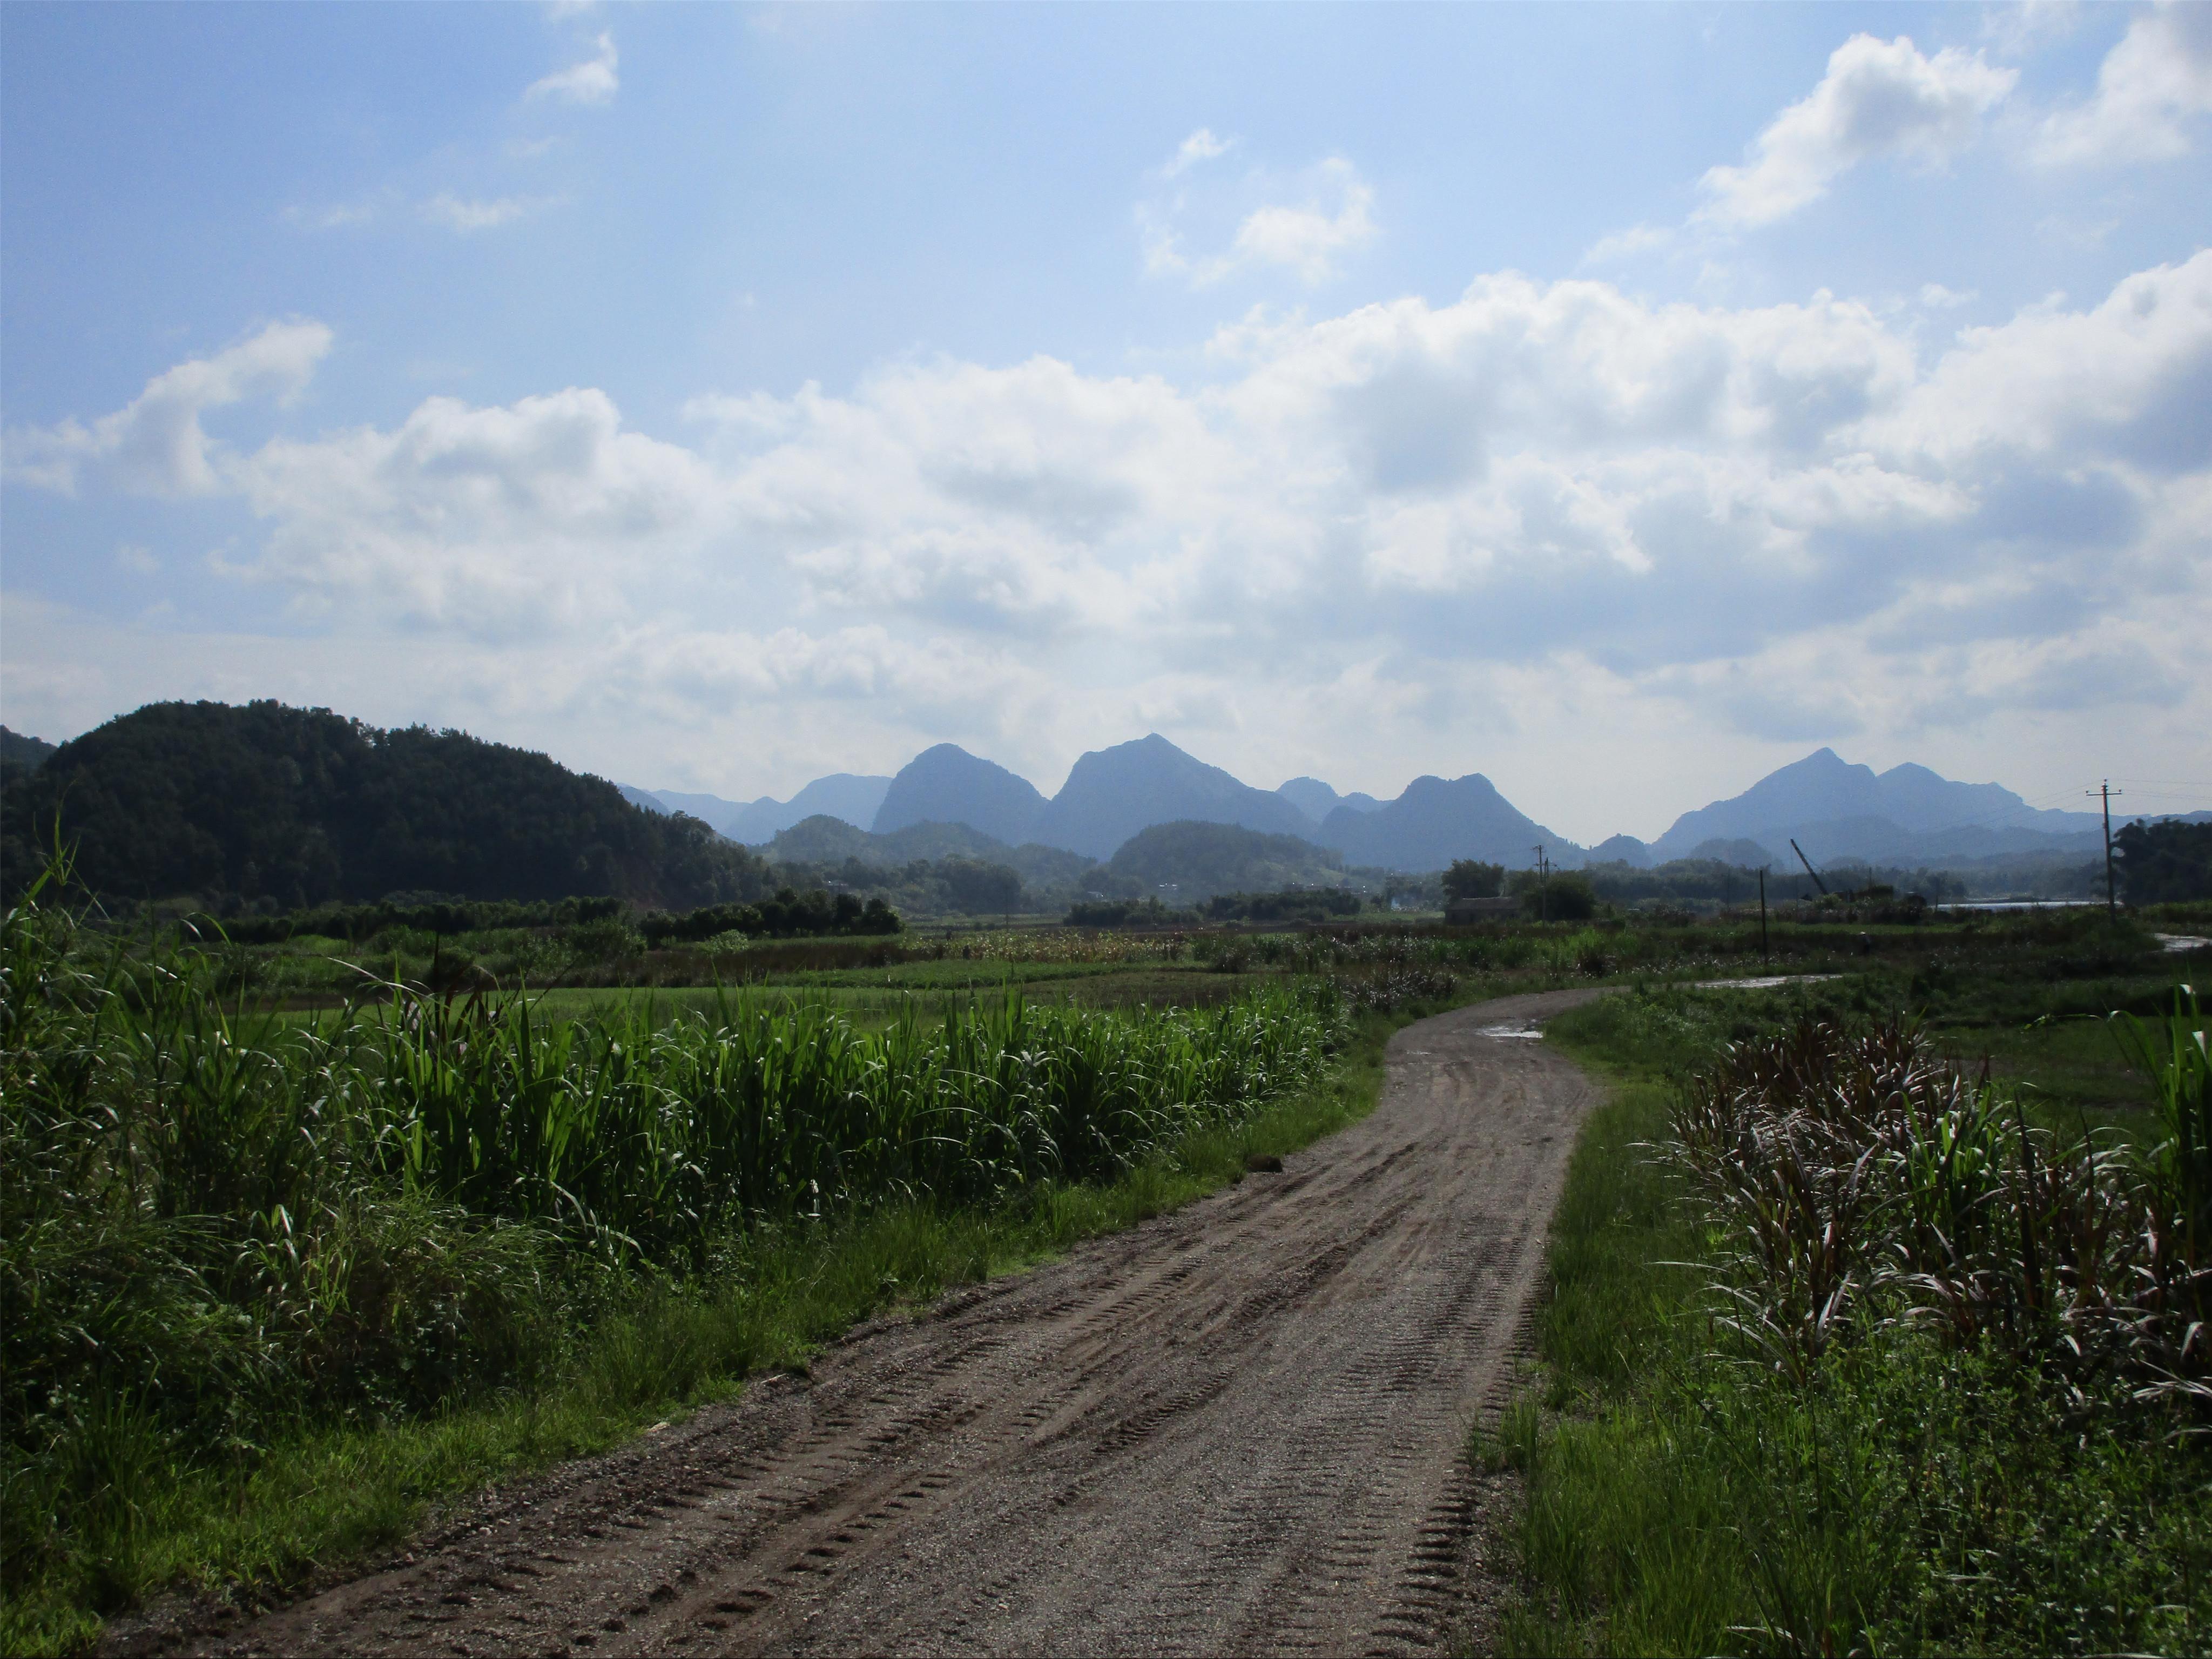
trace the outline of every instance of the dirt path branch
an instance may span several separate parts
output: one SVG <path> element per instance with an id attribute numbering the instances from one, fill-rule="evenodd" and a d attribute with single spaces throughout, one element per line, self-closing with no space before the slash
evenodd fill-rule
<path id="1" fill-rule="evenodd" d="M 1078 1249 L 1057 1263 L 952 1297 L 930 1317 L 869 1329 L 825 1354 L 810 1379 L 775 1379 L 623 1450 L 515 1488 L 413 1560 L 275 1613 L 208 1645 L 229 1654 L 1218 1653 L 1385 1651 L 1434 1645 L 1451 1616 L 1470 1504 L 1459 1455 L 1468 1424 L 1506 1380 L 1574 1133 L 1595 1092 L 1570 1063 L 1517 1033 L 1593 991 L 1481 1004 L 1410 1027 L 1392 1042 L 1384 1097 L 1370 1119 L 1206 1201 Z"/>

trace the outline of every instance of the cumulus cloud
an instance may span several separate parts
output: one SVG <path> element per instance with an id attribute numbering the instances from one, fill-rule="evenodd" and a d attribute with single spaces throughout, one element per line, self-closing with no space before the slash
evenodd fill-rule
<path id="1" fill-rule="evenodd" d="M 2167 2 L 2136 18 L 2101 65 L 2095 93 L 2086 103 L 2051 113 L 2038 129 L 2033 155 L 2045 164 L 2103 164 L 2172 159 L 2191 150 L 2193 120 L 2212 112 L 2212 5 Z"/>
<path id="2" fill-rule="evenodd" d="M 1720 228 L 1757 227 L 1785 218 L 1822 196 L 1835 179 L 1863 161 L 1891 157 L 1936 165 L 1955 155 L 1978 137 L 1984 116 L 2013 91 L 2019 74 L 1954 46 L 1925 57 L 1907 36 L 1889 42 L 1860 33 L 1832 53 L 1825 76 L 1807 98 L 1783 111 L 1757 138 L 1745 166 L 1715 166 L 1700 180 L 1705 200 L 1694 217 Z"/>
<path id="3" fill-rule="evenodd" d="M 229 568 L 286 588 L 311 609 L 363 605 L 404 623 L 493 637 L 574 628 L 621 611 L 625 590 L 682 574 L 670 568 L 714 526 L 724 487 L 693 452 L 623 429 L 614 405 L 601 391 L 573 389 L 487 410 L 434 397 L 390 432 L 365 428 L 307 441 L 279 438 L 230 466 L 231 484 L 271 529 L 260 555 Z"/>
<path id="4" fill-rule="evenodd" d="M 526 98 L 550 98 L 582 105 L 603 105 L 611 100 L 619 89 L 618 54 L 611 33 L 603 32 L 597 37 L 593 56 L 538 80 L 526 91 Z"/>
<path id="5" fill-rule="evenodd" d="M 71 417 L 53 427 L 10 432 L 5 441 L 6 476 L 10 479 L 74 494 L 88 474 L 130 493 L 174 496 L 212 494 L 222 487 L 221 448 L 200 424 L 203 412 L 254 398 L 289 398 L 303 388 L 332 343 L 331 331 L 319 321 L 272 323 L 255 335 L 208 358 L 187 361 L 153 378 L 132 403 L 87 425 Z"/>
<path id="6" fill-rule="evenodd" d="M 1852 435 L 1881 450 L 1952 467 L 1976 455 L 2001 453 L 2045 457 L 2073 467 L 2106 461 L 2148 471 L 2195 472 L 2212 460 L 2212 250 L 2179 264 L 2161 266 L 2125 277 L 2094 307 L 2072 311 L 2056 300 L 2027 309 L 2002 325 L 1967 330 L 1910 392 L 1858 426 Z"/>
<path id="7" fill-rule="evenodd" d="M 198 435 L 197 410 L 251 386 L 286 390 L 329 343 L 307 323 L 158 377 L 128 409 L 9 441 L 19 480 L 233 492 L 264 527 L 222 570 L 276 591 L 338 635 L 447 641 L 463 660 L 565 662 L 620 707 L 696 731 L 741 708 L 787 732 L 1015 733 L 994 750 L 1014 761 L 1162 725 L 1252 745 L 1302 771 L 1290 733 L 1370 730 L 1426 770 L 1477 710 L 1487 740 L 1553 730 L 1562 696 L 1616 724 L 1653 699 L 1688 706 L 1753 743 L 1849 730 L 1960 729 L 2104 700 L 2187 717 L 2204 699 L 2190 634 L 2212 619 L 2203 527 L 2212 507 L 2212 253 L 2135 274 L 2083 307 L 2052 301 L 1927 348 L 1914 317 L 1830 295 L 1749 308 L 1648 302 L 1604 282 L 1488 275 L 1447 304 L 1407 298 L 1317 319 L 1257 311 L 1217 337 L 1201 380 L 1091 374 L 1049 357 L 996 367 L 941 357 L 891 363 L 846 390 L 701 396 L 681 441 L 633 430 L 603 391 L 577 387 L 489 407 L 434 397 L 395 425 L 283 436 L 238 453 Z M 902 761 L 855 749 L 842 763 Z"/>

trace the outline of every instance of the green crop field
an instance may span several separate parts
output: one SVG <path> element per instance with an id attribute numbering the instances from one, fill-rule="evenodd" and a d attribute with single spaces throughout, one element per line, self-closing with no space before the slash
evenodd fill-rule
<path id="1" fill-rule="evenodd" d="M 70 915 L 27 902 L 0 922 L 6 1037 L 0 1080 L 7 1442 L 0 1647 L 19 1652 L 88 1641 L 103 1614 L 166 1585 L 273 1587 L 398 1534 L 441 1495 L 598 1445 L 807 1350 L 876 1309 L 1025 1261 L 1237 1179 L 1248 1153 L 1290 1150 L 1371 1103 L 1387 1017 L 1360 1013 L 1327 979 L 1182 970 L 1205 994 L 1163 997 L 1156 953 L 1109 949 L 1098 974 L 1048 961 L 1048 983 L 1137 980 L 1103 1007 L 1025 996 L 1024 963 L 986 962 L 921 990 L 860 983 L 556 991 L 542 997 L 389 981 L 377 997 L 320 1010 L 249 990 L 231 951 L 88 931 Z"/>
<path id="2" fill-rule="evenodd" d="M 2139 927 L 2081 915 L 2005 920 L 1602 916 L 1590 921 L 1124 931 L 1048 927 L 650 946 L 620 918 L 469 932 L 237 942 L 79 917 L 30 902 L 5 918 L 3 1074 L 6 1498 L 0 1648 L 57 1650 L 90 1641 L 105 1615 L 169 1586 L 251 1598 L 389 1543 L 438 1504 L 489 1480 L 594 1449 L 805 1354 L 861 1317 L 1027 1261 L 1239 1178 L 1246 1155 L 1303 1146 L 1372 1104 L 1388 1032 L 1419 1013 L 1490 995 L 1598 982 L 1629 994 L 1559 1024 L 1559 1036 L 1630 1080 L 1583 1147 L 1562 1214 L 1548 1417 L 1519 1418 L 1536 1526 L 1570 1450 L 1626 1503 L 1644 1440 L 1577 1437 L 1577 1422 L 1641 1422 L 1653 1376 L 1708 1391 L 1729 1372 L 1689 1340 L 1704 1279 L 1660 1262 L 1701 1260 L 1713 1237 L 1684 1223 L 1680 1185 L 1634 1149 L 1665 1132 L 1668 1081 L 1808 1012 L 1856 1023 L 1917 1012 L 1935 1055 L 1991 1066 L 2027 1122 L 2079 1144 L 2086 1129 L 2154 1145 L 2160 1117 L 2097 1014 L 2157 1012 L 2187 966 Z M 1724 1644 L 1725 1623 L 1627 1618 L 1598 1544 L 1566 1580 L 1530 1545 L 1531 1598 L 1515 1627 L 1537 1643 Z M 1778 974 L 1838 977 L 1773 994 L 1693 991 L 1694 981 Z M 1759 1613 L 1729 1567 L 1708 1600 L 1739 1621 Z"/>

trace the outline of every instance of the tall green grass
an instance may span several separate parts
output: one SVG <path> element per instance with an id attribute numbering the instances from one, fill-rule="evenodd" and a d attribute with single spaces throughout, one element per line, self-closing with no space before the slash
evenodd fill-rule
<path id="1" fill-rule="evenodd" d="M 1056 1243 L 1182 1191 L 1182 1166 L 1231 1146 L 1283 1103 L 1320 1097 L 1349 1025 L 1327 988 L 1275 988 L 1212 1010 L 1104 1014 L 1029 1005 L 1012 994 L 860 1030 L 825 1007 L 734 997 L 671 1022 L 639 1003 L 593 1020 L 548 1019 L 526 1000 L 463 999 L 389 986 L 380 1006 L 301 1022 L 225 1006 L 222 963 L 180 944 L 122 950 L 33 894 L 0 920 L 0 1351 L 5 1426 L 1 1646 L 53 1645 L 94 1614 L 179 1574 L 255 1571 L 379 1533 L 447 1468 L 489 1469 L 616 1432 L 625 1413 L 791 1357 L 873 1305 Z M 374 1501 L 270 1493 L 319 1464 L 303 1434 L 388 1472 Z M 433 1473 L 391 1473 L 418 1453 Z"/>

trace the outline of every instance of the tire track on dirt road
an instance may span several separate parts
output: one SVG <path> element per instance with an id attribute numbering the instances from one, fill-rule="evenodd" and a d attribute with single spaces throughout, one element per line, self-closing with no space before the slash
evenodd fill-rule
<path id="1" fill-rule="evenodd" d="M 1460 1455 L 1469 1422 L 1501 1399 L 1541 1270 L 1545 1235 L 1577 1127 L 1597 1094 L 1571 1063 L 1512 1030 L 1600 994 L 1579 990 L 1479 1004 L 1408 1027 L 1391 1041 L 1384 1094 L 1371 1116 L 1229 1190 L 1025 1273 L 951 1295 L 925 1317 L 876 1324 L 824 1352 L 808 1379 L 778 1377 L 617 1451 L 495 1494 L 399 1564 L 220 1635 L 118 1632 L 118 1650 L 246 1655 L 712 1655 L 748 1653 L 1390 1653 L 1436 1647 L 1461 1604 L 1473 1501 Z"/>

